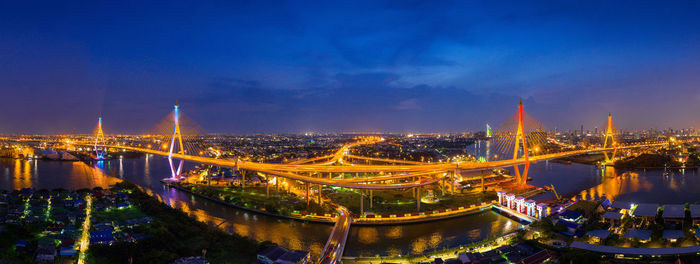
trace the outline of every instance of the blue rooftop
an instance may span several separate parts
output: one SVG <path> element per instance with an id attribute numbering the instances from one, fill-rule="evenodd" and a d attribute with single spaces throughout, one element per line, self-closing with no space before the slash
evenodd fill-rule
<path id="1" fill-rule="evenodd" d="M 90 231 L 90 244 L 108 244 L 114 241 L 113 235 L 111 230 L 99 230 L 97 231 Z"/>
<path id="2" fill-rule="evenodd" d="M 631 238 L 636 238 L 642 240 L 649 240 L 651 237 L 651 230 L 637 229 L 630 229 L 624 234 L 624 238 L 633 239 Z"/>

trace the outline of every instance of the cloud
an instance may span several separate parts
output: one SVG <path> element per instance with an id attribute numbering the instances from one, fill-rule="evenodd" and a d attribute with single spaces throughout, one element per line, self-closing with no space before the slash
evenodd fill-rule
<path id="1" fill-rule="evenodd" d="M 332 77 L 327 86 L 303 89 L 277 89 L 266 85 L 265 81 L 231 79 L 223 78 L 212 81 L 195 101 L 196 105 L 207 105 L 198 109 L 189 109 L 191 116 L 199 117 L 200 124 L 212 132 L 292 132 L 315 131 L 335 132 L 354 131 L 397 131 L 401 132 L 430 131 L 462 131 L 478 128 L 487 122 L 496 124 L 504 120 L 514 112 L 517 104 L 517 97 L 499 94 L 478 95 L 455 87 L 440 87 L 423 84 L 419 85 L 408 85 L 402 82 L 402 77 L 396 73 L 384 72 L 368 72 L 364 73 L 339 73 Z M 227 111 L 221 112 L 221 104 L 225 104 Z"/>
<path id="2" fill-rule="evenodd" d="M 419 104 L 418 106 L 418 100 L 414 98 L 405 100 L 399 102 L 399 104 L 394 107 L 394 109 L 399 110 L 422 110 L 422 108 Z"/>

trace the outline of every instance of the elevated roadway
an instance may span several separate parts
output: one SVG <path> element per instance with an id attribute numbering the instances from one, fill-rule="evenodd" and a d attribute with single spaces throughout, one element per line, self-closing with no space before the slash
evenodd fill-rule
<path id="1" fill-rule="evenodd" d="M 400 165 L 353 165 L 333 166 L 317 164 L 279 164 L 220 159 L 173 153 L 172 158 L 198 163 L 229 168 L 250 170 L 294 180 L 310 183 L 340 187 L 362 189 L 387 189 L 410 188 L 432 184 L 441 180 L 447 176 L 446 172 L 463 171 L 474 171 L 515 166 L 531 162 L 535 162 L 602 151 L 613 151 L 615 148 L 592 148 L 594 149 L 578 150 L 533 156 L 528 159 L 523 158 L 479 163 L 427 163 L 411 165 L 404 164 Z M 314 172 L 337 173 L 394 173 L 389 175 L 374 176 L 370 178 L 338 179 L 301 175 L 305 173 L 310 174 Z M 169 156 L 168 152 L 129 146 L 105 145 L 109 148 L 123 149 L 163 156 Z M 617 149 L 644 147 L 661 146 L 668 143 L 655 143 L 618 147 Z M 405 179 L 415 178 L 419 180 L 409 182 L 380 183 L 384 182 Z"/>

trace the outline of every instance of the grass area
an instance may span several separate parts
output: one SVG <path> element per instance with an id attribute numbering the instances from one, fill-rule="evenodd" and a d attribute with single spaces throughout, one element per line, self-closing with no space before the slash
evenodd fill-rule
<path id="1" fill-rule="evenodd" d="M 147 215 L 137 208 L 132 206 L 122 209 L 114 209 L 107 211 L 93 212 L 93 215 L 97 218 L 96 224 L 104 221 L 113 221 L 122 222 L 129 219 L 133 219 L 146 217 Z"/>
<path id="2" fill-rule="evenodd" d="M 335 213 L 335 210 L 328 204 L 319 205 L 313 196 L 308 207 L 304 197 L 300 197 L 292 193 L 284 193 L 276 194 L 271 186 L 270 191 L 270 197 L 267 197 L 265 187 L 247 187 L 243 189 L 236 187 L 220 187 L 200 185 L 196 185 L 188 183 L 180 183 L 181 187 L 202 195 L 236 205 L 286 216 L 290 216 L 294 212 L 311 212 L 320 215 L 328 213 Z"/>
<path id="3" fill-rule="evenodd" d="M 415 212 L 417 209 L 416 200 L 413 196 L 413 190 L 373 190 L 372 207 L 370 207 L 369 193 L 365 191 L 364 206 L 365 212 L 373 212 L 377 214 L 397 214 Z M 445 194 L 441 195 L 441 188 L 430 189 L 435 194 L 439 202 L 433 204 L 421 203 L 421 211 L 427 211 L 458 207 L 462 206 L 467 207 L 475 204 L 479 204 L 497 199 L 495 192 L 489 191 L 485 193 L 476 192 L 462 193 L 457 192 L 453 195 L 446 190 Z M 360 194 L 358 190 L 341 188 L 324 194 L 336 202 L 347 207 L 351 212 L 360 213 Z M 427 195 L 428 191 L 422 191 L 423 196 Z"/>
<path id="4" fill-rule="evenodd" d="M 154 218 L 148 231 L 151 236 L 136 243 L 118 242 L 111 245 L 93 245 L 89 248 L 86 263 L 129 263 L 129 259 L 133 259 L 133 263 L 170 263 L 179 258 L 190 256 L 201 256 L 206 249 L 206 259 L 212 263 L 250 263 L 255 260 L 257 252 L 269 243 L 259 243 L 251 239 L 234 234 L 229 234 L 198 221 L 181 211 L 170 207 L 141 191 L 136 185 L 126 182 L 120 182 L 114 188 L 128 193 L 134 204 L 140 211 Z"/>

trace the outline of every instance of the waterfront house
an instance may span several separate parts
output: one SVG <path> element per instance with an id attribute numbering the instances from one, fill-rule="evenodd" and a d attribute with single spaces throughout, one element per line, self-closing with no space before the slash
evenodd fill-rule
<path id="1" fill-rule="evenodd" d="M 548 204 L 543 203 L 539 203 L 537 204 L 536 205 L 536 217 L 539 219 L 541 219 L 549 215 L 550 211 L 550 206 L 549 208 Z"/>
<path id="2" fill-rule="evenodd" d="M 205 258 L 201 256 L 195 256 L 191 257 L 184 257 L 177 260 L 172 263 L 173 264 L 208 264 L 209 262 L 205 260 Z"/>
<path id="3" fill-rule="evenodd" d="M 684 231 L 680 230 L 664 230 L 663 233 L 662 237 L 667 240 L 673 243 L 674 242 L 675 242 L 679 239 L 681 239 L 685 237 Z"/>
<path id="4" fill-rule="evenodd" d="M 645 243 L 650 241 L 651 237 L 651 230 L 639 229 L 630 229 L 624 234 L 624 238 L 629 239 L 639 239 L 641 243 L 642 242 Z"/>
<path id="5" fill-rule="evenodd" d="M 36 253 L 35 261 L 39 263 L 44 262 L 54 263 L 53 262 L 57 254 L 55 246 L 50 244 L 39 244 Z"/>
<path id="6" fill-rule="evenodd" d="M 18 240 L 16 244 L 15 245 L 16 250 L 25 250 L 27 246 L 27 242 L 24 240 Z"/>
<path id="7" fill-rule="evenodd" d="M 307 264 L 309 259 L 310 253 L 307 251 L 300 250 L 297 250 L 293 251 L 289 251 L 281 256 L 273 263 L 278 264 Z"/>
<path id="8" fill-rule="evenodd" d="M 62 256 L 74 256 L 77 252 L 77 251 L 74 246 L 69 246 L 67 247 L 60 247 L 60 253 L 58 253 Z"/>
<path id="9" fill-rule="evenodd" d="M 114 242 L 114 238 L 111 230 L 98 230 L 96 231 L 90 231 L 90 244 L 110 244 Z"/>
<path id="10" fill-rule="evenodd" d="M 581 224 L 576 222 L 564 221 L 563 222 L 567 229 L 567 231 L 563 232 L 564 235 L 573 236 L 579 236 L 583 234 L 577 234 L 577 233 L 581 227 Z"/>
<path id="11" fill-rule="evenodd" d="M 267 264 L 307 264 L 309 260 L 310 254 L 308 251 L 297 250 L 295 251 L 290 251 L 278 245 L 274 245 L 269 247 L 257 254 L 258 263 Z"/>
<path id="12" fill-rule="evenodd" d="M 550 260 L 556 256 L 551 252 L 550 251 L 545 249 L 536 253 L 533 255 L 524 258 L 519 261 L 518 264 L 536 264 L 543 263 Z"/>
<path id="13" fill-rule="evenodd" d="M 644 224 L 645 222 L 649 223 L 654 221 L 658 213 L 659 204 L 640 204 L 636 206 L 632 212 L 632 216 L 635 218 L 637 224 L 640 225 Z"/>
<path id="14" fill-rule="evenodd" d="M 615 212 L 625 214 L 629 214 L 632 206 L 632 204 L 628 202 L 620 201 L 616 200 L 610 205 L 609 210 Z"/>
<path id="15" fill-rule="evenodd" d="M 131 219 L 125 220 L 125 225 L 129 227 L 134 227 L 136 226 L 149 224 L 152 220 L 152 218 L 150 217 L 142 217 L 144 218 Z"/>
<path id="16" fill-rule="evenodd" d="M 668 205 L 664 205 L 662 214 L 662 218 L 663 218 L 665 223 L 669 223 L 678 225 L 682 225 L 685 218 L 686 210 L 685 211 L 685 206 L 681 204 L 666 204 Z"/>
<path id="17" fill-rule="evenodd" d="M 525 211 L 525 198 L 519 196 L 515 198 L 515 203 L 516 211 L 519 213 L 524 213 Z"/>
<path id="18" fill-rule="evenodd" d="M 515 207 L 515 202 L 516 196 L 513 194 L 507 194 L 506 197 L 506 204 L 509 209 L 514 209 Z"/>
<path id="19" fill-rule="evenodd" d="M 608 238 L 611 233 L 611 231 L 609 230 L 598 229 L 596 230 L 592 230 L 586 233 L 587 236 L 591 237 L 591 238 L 595 243 L 599 243 L 599 242 Z"/>
<path id="20" fill-rule="evenodd" d="M 574 222 L 579 223 L 582 219 L 583 221 L 583 214 L 579 212 L 567 209 L 563 212 L 559 214 L 559 219 L 570 222 Z"/>
<path id="21" fill-rule="evenodd" d="M 624 214 L 612 211 L 607 211 L 609 212 L 604 213 L 602 217 L 605 220 L 603 221 L 609 222 L 611 227 L 614 227 L 620 225 L 623 215 Z"/>
<path id="22" fill-rule="evenodd" d="M 700 205 L 698 204 L 694 204 L 689 206 L 690 210 L 690 214 L 692 222 L 693 225 L 697 225 L 700 224 Z"/>
<path id="23" fill-rule="evenodd" d="M 498 200 L 499 204 L 503 206 L 506 201 L 506 197 L 507 193 L 504 191 L 497 191 Z"/>
<path id="24" fill-rule="evenodd" d="M 274 263 L 279 257 L 288 252 L 289 251 L 282 247 L 277 245 L 273 245 L 265 249 L 259 253 L 257 255 L 257 259 L 259 263 L 266 264 L 274 264 Z"/>
<path id="25" fill-rule="evenodd" d="M 526 214 L 529 216 L 534 217 L 536 216 L 536 211 L 535 207 L 536 203 L 534 200 L 526 200 L 525 203 Z"/>

